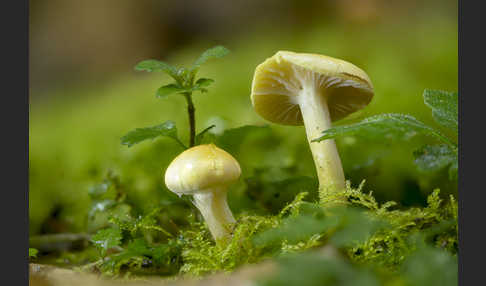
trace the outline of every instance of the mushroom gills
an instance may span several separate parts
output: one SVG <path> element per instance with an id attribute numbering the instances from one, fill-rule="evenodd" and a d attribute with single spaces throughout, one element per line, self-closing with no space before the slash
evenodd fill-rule
<path id="1" fill-rule="evenodd" d="M 286 63 L 284 66 L 281 61 L 279 68 L 282 70 L 272 67 L 265 67 L 265 73 L 260 73 L 263 75 L 254 91 L 253 96 L 258 98 L 259 104 L 255 106 L 257 112 L 265 114 L 267 119 L 276 123 L 291 125 L 302 125 L 303 120 L 301 111 L 298 107 L 299 103 L 299 95 L 304 89 L 316 91 L 327 98 L 330 117 L 332 121 L 341 119 L 353 112 L 361 109 L 368 105 L 371 100 L 373 92 L 372 88 L 359 80 L 345 73 L 341 74 L 346 78 L 318 73 L 291 63 Z M 264 102 L 280 105 L 270 109 L 260 110 L 265 106 L 269 106 Z M 349 92 L 349 89 L 354 89 L 354 92 Z M 325 94 L 321 91 L 327 90 Z"/>

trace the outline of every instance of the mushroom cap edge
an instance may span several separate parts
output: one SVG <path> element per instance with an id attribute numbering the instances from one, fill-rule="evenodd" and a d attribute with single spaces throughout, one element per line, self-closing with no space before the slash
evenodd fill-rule
<path id="1" fill-rule="evenodd" d="M 222 189 L 216 187 L 224 187 L 237 181 L 241 174 L 241 169 L 239 164 L 235 158 L 227 152 L 213 144 L 206 144 L 202 145 L 198 145 L 186 150 L 177 156 L 169 165 L 165 173 L 165 184 L 169 190 L 179 195 L 189 195 L 209 191 L 213 189 Z"/>
<path id="2" fill-rule="evenodd" d="M 275 71 L 275 68 L 280 68 L 280 71 L 287 74 L 295 72 L 292 66 L 296 67 L 300 70 L 311 72 L 329 79 L 336 78 L 340 82 L 327 92 L 329 110 L 332 122 L 341 119 L 352 113 L 361 109 L 368 105 L 374 95 L 372 83 L 367 74 L 361 69 L 353 64 L 343 60 L 323 55 L 306 53 L 298 53 L 287 51 L 280 51 L 257 66 L 253 78 L 251 92 L 251 102 L 257 113 L 265 119 L 278 124 L 289 125 L 303 125 L 302 116 L 300 110 L 292 97 L 298 95 L 294 92 L 290 95 L 275 93 L 261 93 L 257 90 L 262 88 L 260 84 L 269 79 L 269 70 Z M 325 85 L 320 88 L 327 88 Z"/>

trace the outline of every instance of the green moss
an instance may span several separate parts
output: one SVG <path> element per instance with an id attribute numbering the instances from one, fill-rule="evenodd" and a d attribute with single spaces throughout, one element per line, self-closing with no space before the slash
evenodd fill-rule
<path id="1" fill-rule="evenodd" d="M 279 227 L 284 216 L 298 214 L 299 207 L 302 203 L 306 193 L 301 193 L 296 196 L 293 202 L 284 207 L 278 215 L 260 216 L 243 214 L 238 217 L 233 233 L 232 239 L 228 242 L 216 244 L 212 239 L 207 227 L 201 223 L 195 223 L 187 230 L 181 234 L 182 251 L 181 253 L 184 263 L 180 270 L 182 274 L 197 276 L 218 271 L 230 271 L 241 265 L 249 263 L 257 263 L 263 259 L 271 256 L 275 251 L 275 246 L 259 245 L 254 242 L 255 236 L 270 229 Z M 287 246 L 288 250 L 293 247 Z"/>
<path id="2" fill-rule="evenodd" d="M 345 220 L 339 221 L 333 220 L 334 216 L 328 213 L 321 218 L 316 218 L 316 211 L 309 217 L 309 209 L 318 208 L 317 204 L 304 202 L 305 193 L 299 194 L 293 202 L 283 209 L 281 213 L 275 216 L 254 216 L 244 215 L 239 218 L 235 230 L 233 239 L 227 245 L 216 245 L 211 239 L 206 227 L 202 224 L 183 233 L 182 257 L 184 262 L 180 272 L 196 276 L 217 271 L 230 271 L 243 264 L 257 262 L 267 257 L 299 252 L 327 244 L 334 244 L 342 248 L 351 261 L 361 264 L 373 264 L 393 272 L 399 269 L 403 261 L 417 249 L 418 235 L 431 245 L 446 250 L 453 255 L 457 253 L 457 203 L 452 196 L 446 202 L 439 197 L 439 190 L 434 190 L 427 200 L 428 206 L 423 208 L 393 209 L 397 203 L 389 202 L 379 205 L 371 193 L 366 194 L 361 191 L 362 185 L 354 190 L 349 186 L 343 193 L 347 198 L 350 206 L 346 208 L 359 207 L 365 210 L 364 214 L 375 223 L 359 232 L 356 225 L 344 225 Z M 348 237 L 366 237 L 362 242 L 334 239 L 344 234 Z M 349 210 L 337 215 L 349 219 L 350 215 Z M 305 239 L 295 239 L 295 233 L 304 234 Z M 367 223 L 363 220 L 361 226 Z M 293 229 L 284 227 L 290 225 Z"/>
<path id="3" fill-rule="evenodd" d="M 215 244 L 206 226 L 202 223 L 192 223 L 187 230 L 183 231 L 177 240 L 181 250 L 180 254 L 182 263 L 179 273 L 192 276 L 199 276 L 219 271 L 231 271 L 244 264 L 255 263 L 269 257 L 275 257 L 300 252 L 328 244 L 340 248 L 353 263 L 375 265 L 393 273 L 399 269 L 405 259 L 416 251 L 420 239 L 431 245 L 445 250 L 454 255 L 457 253 L 457 203 L 452 197 L 446 202 L 439 197 L 439 190 L 435 190 L 428 198 L 428 206 L 423 208 L 393 209 L 397 205 L 393 202 L 378 204 L 371 193 L 366 194 L 361 191 L 363 184 L 355 190 L 349 186 L 342 194 L 348 198 L 349 206 L 340 210 L 322 208 L 316 203 L 303 201 L 306 193 L 301 193 L 277 215 L 270 216 L 240 215 L 237 221 L 231 242 Z M 362 225 L 360 230 L 356 224 Z"/>
<path id="4" fill-rule="evenodd" d="M 346 197 L 346 205 L 335 205 L 331 196 L 324 205 L 319 202 L 305 200 L 309 197 L 307 192 L 299 193 L 276 214 L 258 215 L 250 213 L 239 213 L 231 240 L 215 243 L 205 223 L 197 220 L 188 208 L 172 219 L 167 220 L 165 206 L 148 210 L 142 213 L 131 207 L 131 202 L 123 195 L 102 212 L 96 212 L 93 216 L 102 215 L 105 222 L 97 225 L 102 226 L 92 238 L 92 245 L 86 250 L 82 260 L 70 265 L 89 272 L 101 272 L 104 276 L 125 278 L 149 275 L 155 275 L 175 278 L 181 276 L 198 277 L 217 272 L 230 272 L 245 264 L 256 264 L 267 258 L 275 259 L 283 268 L 290 267 L 292 263 L 303 263 L 311 261 L 331 267 L 328 273 L 314 272 L 323 279 L 345 279 L 342 275 L 366 276 L 373 281 L 402 284 L 409 280 L 426 281 L 431 278 L 421 270 L 413 266 L 413 261 L 423 256 L 432 255 L 429 260 L 438 262 L 429 266 L 435 269 L 445 266 L 450 272 L 457 263 L 457 202 L 451 195 L 447 199 L 441 198 L 438 188 L 428 196 L 426 207 L 400 208 L 396 202 L 378 203 L 372 193 L 363 193 L 364 181 L 355 189 L 348 183 L 345 190 L 335 196 Z M 111 188 L 104 188 L 93 201 L 94 206 L 110 195 Z M 324 248 L 333 250 L 333 255 L 322 258 L 318 257 Z M 80 253 L 64 253 L 62 257 L 77 257 Z M 347 271 L 338 270 L 342 266 Z M 92 212 L 86 216 L 93 217 Z"/>
<path id="5" fill-rule="evenodd" d="M 348 197 L 353 203 L 365 206 L 370 210 L 373 215 L 388 222 L 391 226 L 382 230 L 374 234 L 364 243 L 349 249 L 348 253 L 353 260 L 365 263 L 372 262 L 389 269 L 394 270 L 401 265 L 406 256 L 410 255 L 416 248 L 416 243 L 413 239 L 415 235 L 423 235 L 425 239 L 436 246 L 447 250 L 453 254 L 457 254 L 457 203 L 452 196 L 448 202 L 444 202 L 439 196 L 439 191 L 437 188 L 427 199 L 428 206 L 424 208 L 416 208 L 414 207 L 403 210 L 391 210 L 391 208 L 397 204 L 391 203 L 383 204 L 380 208 L 370 194 L 366 195 L 356 190 L 351 190 L 346 193 Z"/>

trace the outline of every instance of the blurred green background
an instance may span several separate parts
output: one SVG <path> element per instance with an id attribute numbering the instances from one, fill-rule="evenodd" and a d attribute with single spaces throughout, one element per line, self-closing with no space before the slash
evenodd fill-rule
<path id="1" fill-rule="evenodd" d="M 251 211 L 247 196 L 264 196 L 265 192 L 296 192 L 306 188 L 296 184 L 287 184 L 289 179 L 304 176 L 315 182 L 315 172 L 303 127 L 279 126 L 267 123 L 253 111 L 249 97 L 252 75 L 256 66 L 279 50 L 320 53 L 350 61 L 367 72 L 375 88 L 375 96 L 368 107 L 344 120 L 341 124 L 375 114 L 393 112 L 408 113 L 429 124 L 440 129 L 433 121 L 430 110 L 423 104 L 422 93 L 425 88 L 457 91 L 458 81 L 457 1 L 442 0 L 416 1 L 361 0 L 321 1 L 310 0 L 230 1 L 219 0 L 197 1 L 125 0 L 30 0 L 30 61 L 29 216 L 30 234 L 83 231 L 86 227 L 86 214 L 90 203 L 88 193 L 89 187 L 103 180 L 109 170 L 120 177 L 132 202 L 142 211 L 170 200 L 178 200 L 165 187 L 163 180 L 164 169 L 182 149 L 170 139 L 163 138 L 130 147 L 120 145 L 120 137 L 133 128 L 155 125 L 170 119 L 176 122 L 181 137 L 187 141 L 188 125 L 184 98 L 175 96 L 163 100 L 155 98 L 156 89 L 170 80 L 165 74 L 135 72 L 132 67 L 141 60 L 151 58 L 163 60 L 173 64 L 189 64 L 204 50 L 215 45 L 223 45 L 231 50 L 231 54 L 219 60 L 212 61 L 201 69 L 200 76 L 216 79 L 208 94 L 195 95 L 197 130 L 216 124 L 215 132 L 248 124 L 269 126 L 242 138 L 226 149 L 239 160 L 243 170 L 242 178 L 230 195 L 229 202 L 234 212 Z M 447 180 L 447 171 L 431 174 L 418 172 L 413 163 L 412 151 L 429 139 L 417 138 L 410 142 L 365 142 L 358 138 L 344 138 L 337 141 L 346 176 L 355 185 L 366 179 L 365 191 L 372 191 L 380 201 L 395 200 L 404 206 L 425 204 L 425 196 L 438 186 L 444 193 L 457 194 L 457 183 Z M 292 196 L 285 196 L 267 198 L 270 205 L 274 199 L 287 200 Z"/>

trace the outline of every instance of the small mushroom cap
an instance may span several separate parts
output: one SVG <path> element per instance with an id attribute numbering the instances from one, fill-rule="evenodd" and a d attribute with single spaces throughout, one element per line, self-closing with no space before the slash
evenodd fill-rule
<path id="1" fill-rule="evenodd" d="M 365 107 L 371 100 L 374 94 L 372 84 L 367 74 L 361 69 L 346 61 L 322 55 L 284 51 L 279 51 L 273 56 L 267 59 L 257 67 L 253 76 L 251 99 L 256 112 L 266 119 L 272 122 L 285 125 L 302 125 L 303 121 L 297 98 L 304 89 L 312 88 L 322 96 L 326 98 L 332 122 L 341 119 L 352 113 Z"/>
<path id="2" fill-rule="evenodd" d="M 190 195 L 207 191 L 210 189 L 229 185 L 237 181 L 241 173 L 240 165 L 233 156 L 212 144 L 199 145 L 186 150 L 177 156 L 171 163 L 167 169 L 165 175 L 165 182 L 168 189 L 177 194 L 182 195 Z"/>

